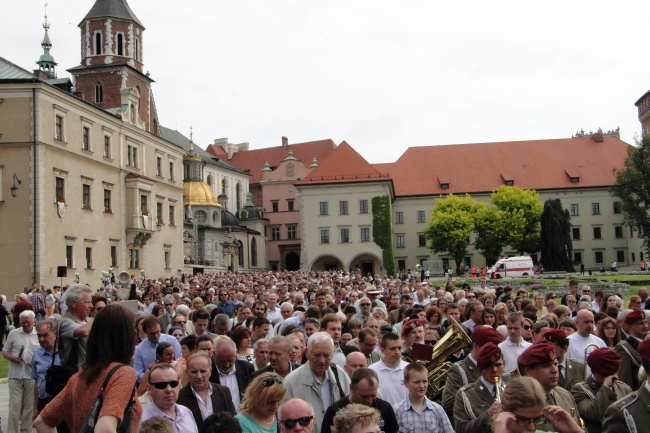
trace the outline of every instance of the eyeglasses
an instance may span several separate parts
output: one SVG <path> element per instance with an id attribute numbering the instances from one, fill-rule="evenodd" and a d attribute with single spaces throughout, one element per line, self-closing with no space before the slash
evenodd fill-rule
<path id="1" fill-rule="evenodd" d="M 178 387 L 179 383 L 178 379 L 173 381 L 160 382 L 156 382 L 150 384 L 157 389 L 162 390 L 166 389 L 168 385 L 172 388 L 174 388 Z"/>
<path id="2" fill-rule="evenodd" d="M 439 341 L 435 340 L 424 340 L 424 344 L 430 345 L 434 345 Z"/>
<path id="3" fill-rule="evenodd" d="M 273 385 L 274 383 L 281 384 L 282 384 L 282 380 L 280 377 L 276 376 L 274 377 L 270 377 L 264 380 L 263 380 L 262 384 L 263 382 L 264 387 L 269 387 Z"/>
<path id="4" fill-rule="evenodd" d="M 532 326 L 530 325 L 525 325 L 523 326 L 524 330 L 531 330 L 532 328 Z"/>
<path id="5" fill-rule="evenodd" d="M 167 306 L 172 306 L 175 304 L 171 303 L 167 303 L 163 305 Z"/>
<path id="6" fill-rule="evenodd" d="M 545 416 L 543 414 L 538 417 L 534 418 L 530 418 L 514 414 L 516 418 L 516 422 L 520 425 L 523 426 L 527 426 L 531 423 L 538 425 L 544 424 L 546 420 Z"/>
<path id="7" fill-rule="evenodd" d="M 360 303 L 362 304 L 358 304 L 363 307 L 364 306 L 369 306 L 372 304 L 368 303 Z"/>
<path id="8" fill-rule="evenodd" d="M 303 417 L 295 419 L 291 419 L 279 420 L 280 423 L 284 424 L 287 429 L 292 429 L 297 425 L 295 424 L 299 424 L 304 427 L 308 426 L 310 424 L 314 417 L 312 416 L 306 416 L 308 417 Z"/>
<path id="9" fill-rule="evenodd" d="M 465 297 L 468 299 L 473 299 L 477 297 L 474 295 L 469 295 Z"/>
<path id="10" fill-rule="evenodd" d="M 173 321 L 175 322 L 171 322 L 175 325 L 185 324 L 188 322 L 184 321 Z"/>

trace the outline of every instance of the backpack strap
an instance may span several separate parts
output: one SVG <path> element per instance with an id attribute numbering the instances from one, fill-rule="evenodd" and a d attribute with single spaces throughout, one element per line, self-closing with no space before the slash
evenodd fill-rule
<path id="1" fill-rule="evenodd" d="M 340 398 L 342 398 L 346 396 L 342 388 L 337 370 L 338 370 L 337 366 L 334 364 L 330 364 L 330 369 L 332 372 L 335 378 L 340 394 Z"/>

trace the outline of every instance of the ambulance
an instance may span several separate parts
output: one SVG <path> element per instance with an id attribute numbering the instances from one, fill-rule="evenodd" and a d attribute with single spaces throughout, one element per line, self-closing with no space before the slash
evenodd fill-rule
<path id="1" fill-rule="evenodd" d="M 489 269 L 488 273 L 492 279 L 534 276 L 533 262 L 531 257 L 521 256 L 517 257 L 512 257 L 499 260 L 494 266 Z"/>

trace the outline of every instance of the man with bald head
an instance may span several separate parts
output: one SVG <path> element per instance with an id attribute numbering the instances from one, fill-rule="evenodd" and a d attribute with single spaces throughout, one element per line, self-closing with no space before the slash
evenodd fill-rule
<path id="1" fill-rule="evenodd" d="M 278 415 L 278 420 L 281 433 L 288 433 L 292 432 L 299 433 L 311 433 L 314 428 L 314 409 L 309 403 L 299 398 L 292 398 L 287 401 L 279 408 Z"/>
<path id="2" fill-rule="evenodd" d="M 345 370 L 350 378 L 355 371 L 360 368 L 367 368 L 368 364 L 366 356 L 360 352 L 350 352 L 346 357 L 346 362 L 344 366 L 344 370 Z"/>
<path id="3" fill-rule="evenodd" d="M 608 347 L 603 340 L 593 334 L 594 330 L 594 315 L 590 310 L 579 310 L 576 316 L 576 321 L 577 331 L 567 337 L 570 343 L 566 355 L 567 358 L 580 360 L 584 359 L 585 354 L 585 350 L 589 344 L 596 344 L 598 347 L 603 348 Z M 586 374 L 592 374 L 587 365 L 588 373 Z"/>

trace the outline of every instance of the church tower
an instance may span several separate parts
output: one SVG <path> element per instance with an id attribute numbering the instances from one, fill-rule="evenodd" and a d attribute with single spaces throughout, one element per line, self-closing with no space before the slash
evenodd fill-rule
<path id="1" fill-rule="evenodd" d="M 145 28 L 130 8 L 126 0 L 96 0 L 91 9 L 79 25 L 81 32 L 81 65 L 69 70 L 75 80 L 75 93 L 80 97 L 104 109 L 120 115 L 126 121 L 155 134 L 160 135 L 159 123 L 151 86 L 154 81 L 143 70 L 143 35 Z"/>
<path id="2" fill-rule="evenodd" d="M 57 64 L 54 60 L 53 56 L 49 53 L 52 46 L 49 36 L 48 31 L 50 26 L 47 21 L 47 15 L 45 12 L 45 20 L 43 26 L 45 32 L 43 40 L 41 44 L 43 49 L 43 53 L 40 57 L 38 61 L 36 62 L 39 66 L 39 70 L 43 72 L 46 75 L 47 79 L 55 79 L 56 75 L 55 68 Z"/>

